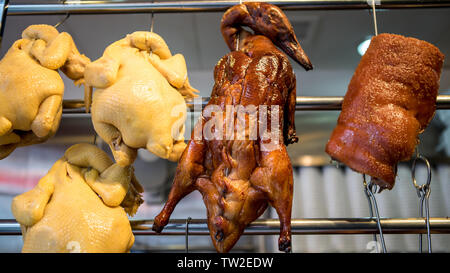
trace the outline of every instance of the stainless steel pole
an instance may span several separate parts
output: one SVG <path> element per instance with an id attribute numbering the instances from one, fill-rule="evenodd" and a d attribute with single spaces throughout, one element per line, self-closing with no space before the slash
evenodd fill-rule
<path id="1" fill-rule="evenodd" d="M 343 97 L 314 97 L 300 96 L 296 98 L 296 111 L 322 110 L 340 110 L 342 105 Z M 84 104 L 82 100 L 65 100 L 63 103 L 63 113 L 70 114 L 85 113 Z M 437 109 L 450 109 L 450 95 L 438 95 L 436 105 Z M 190 102 L 187 102 L 187 105 L 190 111 L 194 111 L 194 104 Z M 209 98 L 203 98 L 202 103 L 202 108 L 208 103 Z"/>
<path id="2" fill-rule="evenodd" d="M 3 37 L 3 36 L 6 20 L 8 6 L 9 0 L 0 0 L 0 47 Z"/>
<path id="3" fill-rule="evenodd" d="M 173 1 L 167 2 L 141 3 L 113 3 L 106 1 L 68 1 L 64 4 L 12 4 L 8 6 L 8 15 L 67 14 L 98 14 L 127 13 L 170 13 L 193 12 L 222 12 L 241 1 Z M 371 9 L 368 0 L 326 0 L 322 1 L 312 0 L 283 0 L 281 1 L 266 1 L 278 6 L 283 9 L 288 10 L 325 10 L 348 9 Z M 411 0 L 381 0 L 380 4 L 377 4 L 377 8 L 382 9 L 417 8 L 439 8 L 450 7 L 450 0 L 419 1 Z"/>
<path id="4" fill-rule="evenodd" d="M 292 230 L 292 234 L 310 234 L 314 235 L 321 234 L 373 234 L 378 232 L 376 220 L 368 218 L 333 218 L 328 219 L 292 219 L 291 224 Z M 422 218 L 392 218 L 388 219 L 381 219 L 381 224 L 383 228 L 383 232 L 387 234 L 413 234 L 426 233 L 426 226 Z M 279 219 L 261 219 L 255 221 L 246 228 L 244 234 L 255 235 L 277 235 L 280 231 Z M 152 231 L 153 220 L 130 220 L 134 235 L 159 235 Z M 172 219 L 160 235 L 185 235 L 186 229 L 186 219 Z M 450 218 L 430 218 L 431 233 L 450 234 Z M 193 219 L 189 221 L 189 235 L 209 235 L 206 219 Z M 0 235 L 21 235 L 20 225 L 14 220 L 0 220 Z"/>

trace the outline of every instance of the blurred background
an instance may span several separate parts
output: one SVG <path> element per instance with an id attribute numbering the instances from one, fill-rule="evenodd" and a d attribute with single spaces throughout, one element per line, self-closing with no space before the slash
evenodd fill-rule
<path id="1" fill-rule="evenodd" d="M 363 191 L 362 176 L 345 167 L 338 168 L 330 164 L 330 157 L 323 151 L 340 111 L 297 111 L 296 124 L 299 143 L 290 145 L 288 149 L 294 169 L 294 197 L 293 218 L 334 218 L 369 217 L 369 208 Z M 302 46 L 314 65 L 314 70 L 306 72 L 299 66 L 292 62 L 297 78 L 297 96 L 343 96 L 361 56 L 358 52 L 358 46 L 374 34 L 373 18 L 370 10 L 335 10 L 331 11 L 286 11 Z M 201 92 L 201 96 L 208 97 L 213 87 L 213 69 L 218 60 L 228 52 L 220 32 L 221 11 L 208 13 L 154 14 L 154 31 L 163 37 L 174 55 L 178 53 L 185 55 L 190 83 Z M 9 206 L 13 197 L 32 188 L 69 146 L 82 142 L 94 143 L 94 133 L 89 114 L 68 114 L 63 116 L 58 134 L 44 144 L 19 148 L 8 157 L 0 162 L 0 219 L 13 219 Z M 106 46 L 137 30 L 150 30 L 151 14 L 112 14 L 108 15 L 72 15 L 57 29 L 71 33 L 80 52 L 95 60 L 101 56 Z M 419 151 L 431 161 L 433 170 L 430 203 L 431 217 L 448 217 L 450 213 L 450 110 L 438 110 L 431 124 L 421 136 Z M 417 9 L 377 10 L 378 31 L 409 36 L 427 41 L 438 47 L 446 56 L 450 56 L 450 9 Z M 134 219 L 153 219 L 163 206 L 170 188 L 176 164 L 158 158 L 141 149 L 135 168 L 138 180 L 145 186 L 144 202 Z M 397 181 L 393 190 L 376 194 L 381 216 L 399 218 L 418 217 L 418 198 L 411 180 L 411 162 L 404 162 L 399 165 Z M 293 241 L 293 252 L 371 252 L 372 235 L 295 235 Z M 36 15 L 32 16 L 7 16 L 0 53 L 2 57 L 15 40 L 19 39 L 23 30 L 31 24 L 55 24 L 63 19 L 64 15 Z M 146 252 L 184 251 L 184 236 L 137 236 L 132 252 Z M 199 192 L 194 192 L 181 201 L 172 215 L 172 219 L 205 218 L 207 213 Z M 232 252 L 277 252 L 276 236 L 242 236 Z M 385 235 L 388 252 L 416 252 L 418 248 L 418 235 Z M 21 236 L 0 236 L 0 252 L 20 252 L 22 245 Z M 190 251 L 215 251 L 208 236 L 190 236 Z M 450 252 L 450 235 L 432 235 L 434 252 Z M 77 87 L 61 73 L 65 83 L 65 99 L 83 99 L 83 89 Z M 450 62 L 446 60 L 441 77 L 441 94 L 450 94 Z M 199 115 L 190 113 L 186 125 L 186 139 Z M 59 1 L 36 1 L 10 0 L 10 4 L 37 3 L 58 3 Z M 419 181 L 425 181 L 426 169 L 419 164 L 417 175 Z M 262 217 L 277 218 L 275 211 L 269 208 Z M 109 152 L 108 146 L 97 139 L 97 144 Z"/>

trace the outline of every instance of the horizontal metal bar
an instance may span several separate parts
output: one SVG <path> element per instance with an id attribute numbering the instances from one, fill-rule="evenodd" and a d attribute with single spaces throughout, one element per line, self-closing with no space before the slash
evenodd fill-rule
<path id="1" fill-rule="evenodd" d="M 341 110 L 342 103 L 343 101 L 343 97 L 297 97 L 296 100 L 296 111 L 307 110 Z"/>
<path id="2" fill-rule="evenodd" d="M 106 1 L 68 1 L 64 4 L 12 4 L 8 6 L 8 15 L 34 15 L 63 14 L 67 13 L 76 14 L 94 14 L 133 13 L 147 13 L 151 12 L 160 13 L 203 12 L 222 12 L 234 5 L 239 4 L 239 1 L 174 1 L 168 2 L 140 3 L 113 3 Z M 266 1 L 278 6 L 283 9 L 288 10 L 324 10 L 347 9 L 367 9 L 371 8 L 368 0 L 323 0 L 319 1 L 315 0 L 283 0 L 281 1 Z M 437 8 L 450 7 L 450 0 L 421 1 L 411 0 L 383 0 L 377 2 L 377 8 L 384 9 L 413 8 Z"/>
<path id="3" fill-rule="evenodd" d="M 296 111 L 325 110 L 340 110 L 342 105 L 343 97 L 316 97 L 298 96 L 296 99 Z M 85 113 L 84 102 L 81 100 L 64 100 L 63 105 L 63 113 L 70 114 Z M 450 95 L 439 95 L 437 98 L 436 109 L 450 109 Z M 191 112 L 195 111 L 198 109 L 202 109 L 208 102 L 209 98 L 202 98 L 202 108 L 198 104 L 196 105 L 192 102 L 187 102 L 187 106 Z"/>
<path id="4" fill-rule="evenodd" d="M 343 101 L 343 97 L 306 97 L 299 96 L 296 100 L 296 110 L 341 110 L 342 103 Z M 436 103 L 436 109 L 450 109 L 450 95 L 438 95 Z"/>
<path id="5" fill-rule="evenodd" d="M 378 233 L 377 224 L 375 220 L 370 218 L 330 218 L 326 219 L 292 219 L 291 224 L 292 234 L 309 234 L 313 235 L 322 234 L 371 234 Z M 384 234 L 413 234 L 426 233 L 426 229 L 425 220 L 420 218 L 388 218 L 380 220 Z M 249 225 L 243 234 L 250 235 L 278 235 L 280 231 L 280 224 L 278 219 L 258 219 Z M 152 230 L 153 220 L 130 220 L 134 235 L 159 235 Z M 185 235 L 186 223 L 186 219 L 171 219 L 160 235 L 181 235 Z M 430 218 L 431 233 L 444 234 L 450 234 L 450 218 Z M 189 235 L 209 235 L 207 220 L 203 219 L 192 219 L 189 223 Z M 14 220 L 0 220 L 0 235 L 21 235 L 20 225 Z"/>

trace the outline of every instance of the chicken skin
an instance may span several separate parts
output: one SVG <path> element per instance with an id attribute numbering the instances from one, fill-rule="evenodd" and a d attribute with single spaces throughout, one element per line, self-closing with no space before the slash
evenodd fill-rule
<path id="1" fill-rule="evenodd" d="M 418 142 L 418 135 L 423 132 L 434 115 L 439 86 L 439 82 L 444 56 L 436 47 L 424 41 L 392 34 L 381 34 L 372 38 L 370 45 L 360 62 L 350 83 L 342 105 L 342 110 L 335 128 L 326 147 L 326 152 L 333 158 L 343 163 L 358 172 L 370 175 L 375 183 L 380 186 L 380 190 L 393 188 L 395 181 L 397 162 L 410 159 Z"/>
<path id="2" fill-rule="evenodd" d="M 188 98 L 194 97 L 197 90 L 191 87 L 188 80 L 185 60 L 182 54 L 172 55 L 164 40 L 157 34 L 150 32 L 139 31 L 131 34 L 107 47 L 102 57 L 88 65 L 85 72 L 86 83 L 96 88 L 93 98 L 92 111 L 92 122 L 97 133 L 110 147 L 117 163 L 122 166 L 127 166 L 133 163 L 137 155 L 137 148 L 144 148 L 162 158 L 177 161 L 185 148 L 184 135 L 186 115 L 186 104 L 183 97 Z"/>
<path id="3" fill-rule="evenodd" d="M 19 146 L 24 146 L 43 142 L 55 134 L 59 126 L 62 112 L 62 99 L 64 91 L 64 84 L 57 70 L 59 69 L 78 84 L 83 83 L 84 68 L 91 61 L 86 56 L 80 55 L 70 35 L 64 32 L 60 33 L 53 27 L 48 25 L 31 25 L 23 31 L 22 38 L 14 43 L 0 62 L 0 159 L 5 158 Z"/>
<path id="4" fill-rule="evenodd" d="M 134 238 L 126 212 L 132 216 L 143 201 L 140 194 L 143 190 L 134 176 L 132 167 L 122 167 L 113 163 L 106 153 L 93 145 L 87 144 L 78 144 L 69 148 L 61 159 L 57 161 L 45 177 L 41 179 L 35 188 L 14 198 L 12 205 L 12 211 L 16 219 L 21 225 L 24 242 L 22 252 L 128 252 L 134 243 Z"/>
<path id="5" fill-rule="evenodd" d="M 195 190 L 200 191 L 207 209 L 208 226 L 213 244 L 218 252 L 227 252 L 232 248 L 244 231 L 245 227 L 260 216 L 270 203 L 276 210 L 281 223 L 280 227 L 279 250 L 290 251 L 291 243 L 291 232 L 290 228 L 293 185 L 293 176 L 292 167 L 285 146 L 298 140 L 295 134 L 296 79 L 288 59 L 274 44 L 280 47 L 307 70 L 313 67 L 297 41 L 292 27 L 281 10 L 274 5 L 254 2 L 238 5 L 231 8 L 224 14 L 221 27 L 224 38 L 232 52 L 224 56 L 215 67 L 214 76 L 215 83 L 210 100 L 192 133 L 191 139 L 179 162 L 171 191 L 163 209 L 154 221 L 153 230 L 160 232 L 168 222 L 170 216 L 180 199 Z M 228 111 L 231 107 L 244 107 L 250 112 Z M 262 122 L 263 109 L 270 109 L 266 120 Z M 258 34 L 251 34 L 240 27 L 248 26 Z M 256 137 L 251 136 L 255 130 L 260 132 Z M 223 124 L 224 130 L 219 130 L 219 124 Z M 208 127 L 214 137 L 208 136 Z M 239 50 L 235 49 L 239 42 Z"/>

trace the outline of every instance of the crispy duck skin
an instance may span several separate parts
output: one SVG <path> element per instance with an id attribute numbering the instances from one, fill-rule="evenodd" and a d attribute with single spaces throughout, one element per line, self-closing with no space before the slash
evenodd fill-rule
<path id="1" fill-rule="evenodd" d="M 439 82 L 444 56 L 436 47 L 424 41 L 392 34 L 381 34 L 372 38 L 371 44 L 362 58 L 352 78 L 343 102 L 342 110 L 335 128 L 326 147 L 326 152 L 333 158 L 343 163 L 358 172 L 370 175 L 379 186 L 380 190 L 393 188 L 395 181 L 397 162 L 410 159 L 418 142 L 418 135 L 425 129 L 435 113 Z"/>
<path id="2" fill-rule="evenodd" d="M 259 3 L 246 3 L 230 8 L 224 15 L 222 21 L 222 33 L 232 52 L 223 57 L 215 67 L 214 75 L 215 83 L 208 106 L 216 105 L 225 112 L 228 105 L 256 106 L 265 105 L 278 105 L 280 109 L 278 118 L 280 130 L 277 135 L 280 141 L 268 149 L 264 149 L 269 141 L 261 139 L 259 135 L 256 140 L 252 140 L 248 135 L 249 121 L 245 124 L 246 132 L 245 139 L 205 139 L 205 136 L 198 140 L 194 138 L 195 132 L 204 129 L 205 123 L 214 118 L 221 119 L 226 129 L 231 123 L 236 137 L 236 120 L 226 115 L 207 118 L 203 110 L 202 121 L 196 124 L 190 141 L 180 160 L 169 197 L 163 209 L 155 219 L 153 230 L 161 232 L 178 202 L 185 196 L 195 190 L 200 191 L 207 209 L 208 226 L 213 243 L 218 252 L 228 252 L 234 245 L 242 234 L 246 226 L 259 217 L 265 210 L 269 203 L 276 209 L 281 223 L 279 245 L 280 251 L 290 251 L 291 243 L 291 230 L 290 226 L 293 188 L 293 175 L 292 168 L 285 144 L 297 142 L 294 120 L 295 116 L 296 82 L 295 75 L 287 57 L 275 47 L 274 42 L 279 42 L 286 47 L 293 58 L 307 69 L 313 68 L 295 37 L 292 27 L 279 8 L 269 4 Z M 248 26 L 257 34 L 252 34 L 241 29 L 242 24 Z M 236 38 L 239 31 L 239 50 L 236 51 Z M 271 125 L 271 119 L 266 122 Z M 272 127 L 267 129 L 272 133 Z"/>

